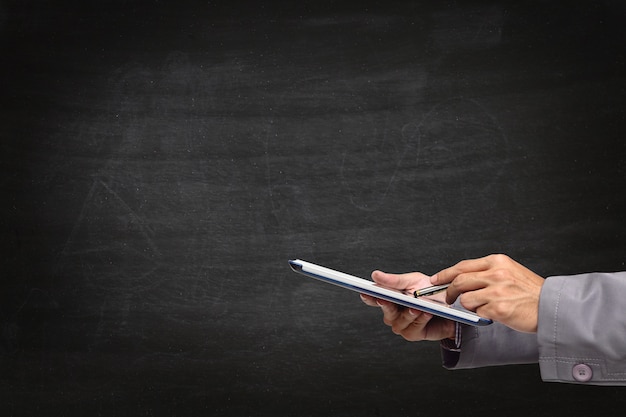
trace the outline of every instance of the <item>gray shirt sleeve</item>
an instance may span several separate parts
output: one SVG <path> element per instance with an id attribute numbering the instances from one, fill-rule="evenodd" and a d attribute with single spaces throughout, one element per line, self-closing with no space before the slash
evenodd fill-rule
<path id="1" fill-rule="evenodd" d="M 603 385 L 626 385 L 626 272 L 613 273 L 596 273 L 568 276 L 557 276 L 548 278 L 543 286 L 540 299 L 538 334 L 520 333 L 498 323 L 483 327 L 463 326 L 461 352 L 454 369 L 539 362 L 542 379 L 546 381 L 584 383 Z"/>
<path id="2" fill-rule="evenodd" d="M 588 383 L 602 385 L 626 385 L 626 271 L 617 273 L 596 273 L 568 276 L 557 276 L 548 278 L 543 286 L 540 299 L 538 328 L 539 362 L 543 381 L 551 381 Z"/>
<path id="3" fill-rule="evenodd" d="M 538 359 L 538 353 L 537 338 L 535 334 L 517 332 L 497 322 L 485 327 L 476 327 L 464 325 L 462 331 L 461 352 L 457 363 L 454 369 L 462 369 L 502 365 L 537 363 Z"/>

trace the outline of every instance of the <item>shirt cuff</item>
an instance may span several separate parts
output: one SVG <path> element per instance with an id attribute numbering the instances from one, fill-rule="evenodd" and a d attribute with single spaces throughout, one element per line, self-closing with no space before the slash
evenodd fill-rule
<path id="1" fill-rule="evenodd" d="M 440 341 L 443 367 L 447 368 L 454 368 L 457 364 L 460 357 L 462 337 L 462 328 L 458 321 L 455 325 L 455 335 L 454 339 L 444 339 Z"/>

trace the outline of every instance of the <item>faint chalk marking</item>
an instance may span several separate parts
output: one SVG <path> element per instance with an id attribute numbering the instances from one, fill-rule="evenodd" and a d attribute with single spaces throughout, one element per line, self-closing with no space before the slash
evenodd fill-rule
<path id="1" fill-rule="evenodd" d="M 479 152 L 489 150 L 489 155 L 495 155 L 494 160 L 497 166 L 481 189 L 484 193 L 501 175 L 508 161 L 508 140 L 496 117 L 476 100 L 461 98 L 453 98 L 437 104 L 424 114 L 420 123 L 406 123 L 402 129 L 402 137 L 405 142 L 404 148 L 395 159 L 389 179 L 378 183 L 370 183 L 367 192 L 374 193 L 376 198 L 363 198 L 360 202 L 354 180 L 363 180 L 355 176 L 349 177 L 346 166 L 350 153 L 344 151 L 340 171 L 341 183 L 346 190 L 352 205 L 360 210 L 373 212 L 383 206 L 400 174 L 402 169 L 406 167 L 407 156 L 414 151 L 413 175 L 421 176 L 420 171 L 425 170 L 430 162 L 432 172 L 425 177 L 433 180 L 439 178 L 438 169 L 456 166 L 452 163 L 463 156 L 456 155 L 454 147 L 466 152 Z M 460 174 L 475 173 L 481 168 L 461 159 L 457 161 L 463 168 Z M 384 149 L 390 146 L 386 139 L 389 133 L 385 131 L 382 142 L 377 151 L 376 156 L 383 160 L 391 156 L 384 154 Z M 480 141 L 475 143 L 467 143 L 468 138 L 455 136 L 456 131 L 467 131 Z M 375 171 L 371 177 L 375 179 L 381 174 Z M 440 160 L 429 160 L 436 155 Z M 375 191 L 378 185 L 380 191 Z M 448 169 L 447 176 L 451 175 Z"/>
<path id="2" fill-rule="evenodd" d="M 84 201 L 79 214 L 74 224 L 71 232 L 61 252 L 61 256 L 67 256 L 69 252 L 68 248 L 74 243 L 77 234 L 80 228 L 83 223 L 88 212 L 88 207 L 93 200 L 97 189 L 101 187 L 111 196 L 112 196 L 125 211 L 139 226 L 141 235 L 145 238 L 152 251 L 158 255 L 162 255 L 151 236 L 153 232 L 141 217 L 135 213 L 133 209 L 112 189 L 103 181 L 99 178 L 95 178 L 89 191 Z M 78 251 L 75 250 L 71 252 L 72 254 L 85 253 L 99 250 L 92 248 L 85 248 Z"/>
<path id="3" fill-rule="evenodd" d="M 385 187 L 382 192 L 377 194 L 377 198 L 374 202 L 360 203 L 356 201 L 355 194 L 346 173 L 346 160 L 349 155 L 348 151 L 342 154 L 342 161 L 340 170 L 341 184 L 347 189 L 351 204 L 358 209 L 371 212 L 376 211 L 383 205 L 393 186 L 406 158 L 411 152 L 415 152 L 415 158 L 418 158 L 421 146 L 421 136 L 419 126 L 413 123 L 406 123 L 401 130 L 401 135 L 405 143 L 399 155 L 395 161 L 393 171 L 388 181 L 385 182 Z M 385 131 L 383 139 L 383 146 L 386 145 L 388 133 Z"/>

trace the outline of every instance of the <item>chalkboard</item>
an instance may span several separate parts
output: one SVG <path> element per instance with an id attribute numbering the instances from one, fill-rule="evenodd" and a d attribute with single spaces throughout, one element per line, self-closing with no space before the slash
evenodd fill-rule
<path id="1" fill-rule="evenodd" d="M 2 252 L 0 400 L 3 415 L 334 416 L 411 416 L 447 413 L 479 415 L 587 415 L 598 410 L 620 412 L 626 405 L 622 389 L 542 383 L 537 364 L 450 372 L 442 368 L 437 343 L 409 343 L 389 331 L 377 310 L 363 305 L 355 294 L 308 280 L 291 272 L 286 260 L 297 257 L 367 278 L 372 270 L 434 272 L 467 258 L 505 252 L 543 276 L 626 269 L 626 93 L 626 7 L 620 2 L 450 2 L 174 2 L 144 1 L 60 2 L 7 1 L 0 5 L 2 108 L 1 117 Z"/>

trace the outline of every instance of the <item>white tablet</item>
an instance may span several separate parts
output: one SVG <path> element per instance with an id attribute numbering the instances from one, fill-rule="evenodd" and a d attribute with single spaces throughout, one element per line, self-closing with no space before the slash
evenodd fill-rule
<path id="1" fill-rule="evenodd" d="M 288 261 L 294 271 L 316 279 L 361 293 L 392 302 L 399 305 L 412 308 L 458 322 L 475 326 L 483 326 L 491 324 L 492 320 L 481 317 L 470 311 L 454 306 L 446 304 L 430 298 L 416 297 L 398 290 L 383 287 L 370 280 L 360 278 L 298 259 Z"/>

